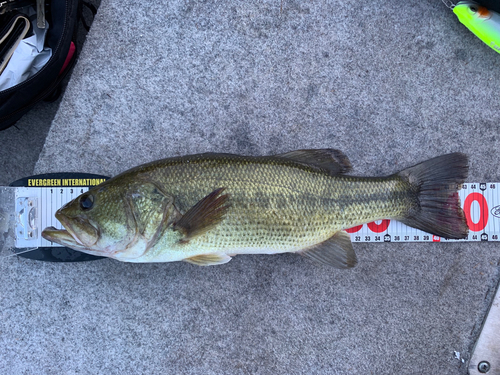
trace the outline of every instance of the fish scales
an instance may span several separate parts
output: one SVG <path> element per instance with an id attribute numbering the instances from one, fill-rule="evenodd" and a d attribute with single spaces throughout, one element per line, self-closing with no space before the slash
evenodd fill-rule
<path id="1" fill-rule="evenodd" d="M 200 265 L 221 264 L 231 260 L 230 256 L 238 254 L 271 254 L 287 252 L 298 252 L 318 262 L 344 268 L 355 266 L 356 258 L 349 236 L 344 229 L 379 219 L 392 218 L 419 229 L 450 238 L 463 238 L 469 231 L 455 191 L 468 174 L 468 159 L 464 154 L 456 153 L 435 158 L 386 177 L 359 177 L 345 175 L 351 164 L 339 150 L 301 150 L 269 157 L 252 157 L 224 154 L 201 154 L 160 160 L 131 169 L 101 184 L 62 207 L 55 215 L 66 229 L 46 228 L 42 234 L 46 239 L 95 255 L 102 255 L 129 262 L 162 262 L 183 260 Z"/>
<path id="2" fill-rule="evenodd" d="M 229 156 L 210 160 L 192 160 L 188 163 L 182 158 L 152 165 L 150 169 L 138 170 L 136 180 L 152 180 L 167 193 L 175 196 L 179 209 L 185 211 L 214 189 L 223 186 L 231 198 L 231 204 L 224 220 L 212 232 L 191 241 L 188 246 L 177 246 L 178 250 L 185 254 L 197 252 L 212 252 L 216 249 L 223 249 L 232 254 L 243 252 L 273 253 L 301 249 L 330 238 L 337 231 L 366 222 L 388 217 L 402 216 L 408 208 L 408 186 L 399 178 L 367 178 L 344 176 L 331 176 L 308 167 L 284 160 L 276 160 L 265 158 L 247 158 Z"/>

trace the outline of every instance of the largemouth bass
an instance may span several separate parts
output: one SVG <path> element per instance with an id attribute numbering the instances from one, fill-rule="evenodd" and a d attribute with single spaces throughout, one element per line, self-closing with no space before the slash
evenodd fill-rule
<path id="1" fill-rule="evenodd" d="M 468 175 L 468 158 L 464 154 L 456 153 L 440 156 L 386 177 L 358 177 L 345 175 L 352 167 L 343 152 L 331 149 L 301 150 L 273 156 L 254 157 L 225 154 L 202 154 L 171 158 L 153 162 L 131 169 L 91 189 L 58 210 L 55 215 L 66 229 L 46 228 L 42 234 L 45 239 L 87 253 L 129 262 L 159 262 L 184 261 L 199 265 L 225 264 L 236 254 L 271 254 L 295 252 L 319 262 L 341 268 L 353 267 L 357 262 L 347 228 L 380 219 L 396 219 L 408 225 L 442 237 L 458 239 L 467 237 L 468 229 L 457 191 Z"/>

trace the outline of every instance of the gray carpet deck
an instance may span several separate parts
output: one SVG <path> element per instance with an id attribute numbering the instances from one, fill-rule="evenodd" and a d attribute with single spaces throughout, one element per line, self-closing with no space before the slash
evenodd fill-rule
<path id="1" fill-rule="evenodd" d="M 76 171 L 114 175 L 140 163 L 171 156 L 208 151 L 258 155 L 279 153 L 302 148 L 339 148 L 347 154 L 354 167 L 354 174 L 383 176 L 443 153 L 461 151 L 470 155 L 470 182 L 499 181 L 500 56 L 471 34 L 439 0 L 414 2 L 386 1 L 194 1 L 146 2 L 105 0 L 101 7 L 46 139 L 34 172 Z M 393 244 L 354 244 L 360 264 L 349 272 L 317 266 L 296 255 L 238 256 L 226 265 L 203 268 L 184 263 L 128 264 L 110 260 L 73 264 L 54 264 L 11 258 L 1 262 L 0 372 L 20 374 L 175 374 L 467 374 L 467 365 L 454 357 L 457 351 L 467 361 L 499 275 L 499 243 Z"/>

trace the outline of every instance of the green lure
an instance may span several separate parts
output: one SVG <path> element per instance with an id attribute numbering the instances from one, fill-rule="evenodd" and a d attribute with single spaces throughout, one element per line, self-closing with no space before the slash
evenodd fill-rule
<path id="1" fill-rule="evenodd" d="M 461 1 L 452 7 L 453 11 L 457 16 L 462 24 L 463 24 L 473 33 L 485 43 L 498 53 L 500 53 L 500 14 L 490 10 L 472 1 Z"/>

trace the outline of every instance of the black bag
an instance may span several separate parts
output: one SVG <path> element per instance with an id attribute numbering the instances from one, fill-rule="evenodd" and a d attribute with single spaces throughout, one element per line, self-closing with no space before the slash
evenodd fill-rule
<path id="1" fill-rule="evenodd" d="M 45 65 L 36 73 L 24 81 L 0 92 L 0 130 L 10 127 L 37 103 L 42 100 L 55 101 L 61 92 L 61 82 L 71 69 L 77 57 L 76 44 L 76 38 L 82 6 L 81 0 L 45 0 L 45 17 L 49 25 L 44 44 L 52 49 L 52 55 Z M 7 0 L 12 3 L 18 2 L 24 6 L 27 0 Z M 87 5 L 94 15 L 96 11 L 95 7 Z M 87 32 L 89 27 L 84 23 Z M 0 32 L 2 32 L 2 25 L 0 25 Z M 4 38 L 7 43 L 9 38 Z M 37 22 L 36 18 L 32 21 Z M 0 33 L 0 41 L 2 40 Z"/>

